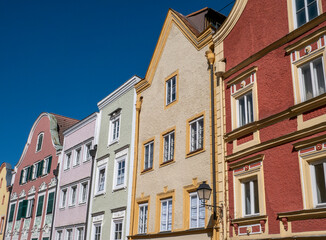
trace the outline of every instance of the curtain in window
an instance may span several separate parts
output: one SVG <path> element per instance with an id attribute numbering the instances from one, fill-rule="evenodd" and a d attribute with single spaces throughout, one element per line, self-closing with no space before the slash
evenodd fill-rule
<path id="1" fill-rule="evenodd" d="M 190 227 L 192 228 L 196 228 L 197 226 L 197 214 L 198 216 L 197 209 L 197 196 L 191 196 L 190 200 L 191 204 L 191 207 L 190 212 L 191 210 L 190 216 L 191 220 Z"/>
<path id="2" fill-rule="evenodd" d="M 167 231 L 167 201 L 163 201 L 165 202 L 162 202 L 161 211 L 161 230 L 165 231 L 166 229 Z"/>

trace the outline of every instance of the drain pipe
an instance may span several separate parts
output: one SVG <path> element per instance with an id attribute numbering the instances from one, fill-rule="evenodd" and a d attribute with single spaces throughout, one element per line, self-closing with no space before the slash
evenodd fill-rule
<path id="1" fill-rule="evenodd" d="M 58 194 L 58 177 L 60 165 L 60 163 L 58 163 L 57 168 L 53 170 L 53 174 L 54 174 L 56 180 L 55 195 L 53 206 L 52 219 L 51 227 L 50 240 L 52 240 L 52 236 L 54 233 L 54 225 L 55 215 L 56 205 L 56 201 Z"/>

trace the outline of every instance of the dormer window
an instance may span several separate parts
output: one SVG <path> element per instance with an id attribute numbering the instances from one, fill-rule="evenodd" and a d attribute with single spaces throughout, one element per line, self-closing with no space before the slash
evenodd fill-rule
<path id="1" fill-rule="evenodd" d="M 37 152 L 41 151 L 43 141 L 44 133 L 40 133 L 38 136 L 37 140 L 36 151 Z"/>

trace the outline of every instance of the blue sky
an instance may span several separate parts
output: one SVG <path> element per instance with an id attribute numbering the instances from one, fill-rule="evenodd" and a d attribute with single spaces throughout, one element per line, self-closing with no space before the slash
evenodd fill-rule
<path id="1" fill-rule="evenodd" d="M 185 15 L 206 7 L 220 10 L 233 0 L 179 0 L 149 1 L 141 0 L 135 1 L 129 0 L 123 1 L 101 0 L 88 1 L 58 0 L 1 0 L 0 5 L 0 99 L 2 111 L 0 121 L 1 143 L 2 153 L 0 157 L 0 164 L 7 161 L 14 166 L 20 158 L 31 128 L 38 115 L 43 112 L 51 112 L 78 119 L 82 119 L 97 110 L 97 103 L 127 80 L 134 75 L 144 77 L 168 10 L 171 8 Z M 233 3 L 220 12 L 227 16 L 232 7 Z"/>

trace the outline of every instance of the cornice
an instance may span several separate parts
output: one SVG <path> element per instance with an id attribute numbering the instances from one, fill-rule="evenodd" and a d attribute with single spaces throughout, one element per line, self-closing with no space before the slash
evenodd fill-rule
<path id="1" fill-rule="evenodd" d="M 323 136 L 320 136 L 306 140 L 294 143 L 295 144 L 292 144 L 294 148 L 294 150 L 298 151 L 302 149 L 314 146 L 317 144 L 323 143 L 326 142 L 326 135 L 321 135 Z"/>
<path id="2" fill-rule="evenodd" d="M 317 208 L 315 209 L 307 209 L 295 211 L 287 212 L 277 213 L 278 219 L 286 218 L 290 221 L 303 220 L 310 219 L 325 218 L 326 216 L 326 208 Z"/>
<path id="3" fill-rule="evenodd" d="M 241 73 L 229 81 L 228 80 L 227 87 L 229 87 L 234 84 L 247 77 L 251 75 L 252 73 L 257 72 L 258 68 L 257 66 L 254 66 Z"/>
<path id="4" fill-rule="evenodd" d="M 82 120 L 78 122 L 74 125 L 69 128 L 63 132 L 64 137 L 68 136 L 73 133 L 77 131 L 85 126 L 91 122 L 97 119 L 97 114 L 99 113 L 95 112 Z"/>
<path id="5" fill-rule="evenodd" d="M 131 89 L 135 87 L 135 86 L 141 79 L 137 76 L 135 75 L 127 81 L 121 86 L 106 97 L 97 104 L 97 105 L 100 111 L 101 110 L 106 106 L 117 99 L 118 98 L 123 95 Z"/>
<path id="6" fill-rule="evenodd" d="M 229 166 L 232 170 L 234 169 L 242 166 L 248 164 L 260 161 L 263 161 L 264 157 L 264 154 L 258 154 L 260 155 L 255 155 L 255 156 L 243 159 L 240 159 L 242 160 L 236 162 L 232 162 L 228 161 L 229 162 Z"/>

